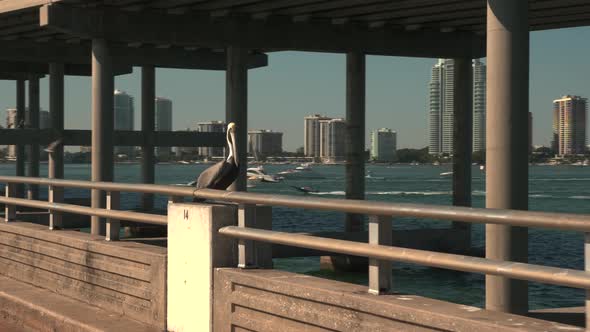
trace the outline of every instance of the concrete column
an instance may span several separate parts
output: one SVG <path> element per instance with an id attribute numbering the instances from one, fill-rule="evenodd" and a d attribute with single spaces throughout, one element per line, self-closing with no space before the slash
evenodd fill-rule
<path id="1" fill-rule="evenodd" d="M 168 212 L 167 286 L 167 330 L 174 331 L 214 331 L 221 330 L 213 328 L 213 308 L 214 270 L 223 267 L 236 267 L 237 261 L 236 240 L 219 234 L 218 230 L 222 227 L 236 225 L 236 207 L 231 205 L 212 205 L 177 203 L 169 205 Z M 200 310 L 193 310 L 196 306 Z"/>
<path id="2" fill-rule="evenodd" d="M 24 124 L 26 103 L 25 98 L 25 80 L 19 79 L 16 83 L 16 103 L 17 115 L 15 121 L 15 128 L 20 128 Z M 19 143 L 16 147 L 16 176 L 25 176 L 25 146 Z M 16 190 L 16 196 L 22 198 L 24 195 L 24 185 L 17 185 Z"/>
<path id="3" fill-rule="evenodd" d="M 142 69 L 142 132 L 144 139 L 144 144 L 142 148 L 141 177 L 142 183 L 154 183 L 155 179 L 155 162 L 153 141 L 149 139 L 151 134 L 155 131 L 155 66 L 143 66 Z M 153 194 L 144 193 L 142 196 L 142 209 L 147 210 L 153 209 L 154 199 Z"/>
<path id="4" fill-rule="evenodd" d="M 101 39 L 93 39 L 92 44 L 92 151 L 91 181 L 113 181 L 113 155 L 114 101 L 113 97 L 114 89 L 114 78 L 112 68 L 112 59 L 109 53 L 107 42 Z M 92 190 L 91 202 L 91 206 L 97 208 L 105 208 L 105 200 L 104 193 L 99 190 Z M 91 234 L 104 234 L 104 225 L 101 226 L 99 217 L 91 217 Z"/>
<path id="5" fill-rule="evenodd" d="M 39 77 L 37 76 L 31 76 L 29 79 L 29 113 L 27 127 L 35 129 L 39 129 L 40 96 Z M 38 142 L 30 145 L 29 152 L 28 177 L 39 177 L 39 167 L 40 151 Z M 29 185 L 27 195 L 29 199 L 37 200 L 39 196 L 39 187 L 36 185 Z"/>
<path id="6" fill-rule="evenodd" d="M 247 116 L 248 75 L 247 68 L 247 61 L 248 51 L 242 48 L 230 46 L 227 50 L 226 92 L 226 123 L 236 122 L 236 136 L 237 154 L 240 167 L 240 173 L 238 179 L 227 189 L 235 191 L 246 191 L 247 149 L 247 133 L 248 129 Z"/>
<path id="7" fill-rule="evenodd" d="M 347 127 L 345 140 L 346 158 L 346 199 L 365 199 L 365 160 L 364 156 L 365 146 L 365 78 L 366 74 L 365 55 L 359 52 L 347 53 L 347 63 L 346 71 L 347 75 L 346 88 L 346 127 Z M 345 230 L 349 232 L 354 231 L 363 231 L 364 227 L 363 222 L 363 216 L 354 214 L 346 214 Z"/>
<path id="8" fill-rule="evenodd" d="M 486 123 L 486 208 L 528 210 L 528 141 L 529 81 L 529 46 L 528 1 L 487 0 L 487 100 Z M 494 225 L 486 225 L 486 257 L 492 259 L 526 262 L 528 258 L 528 233 L 526 228 Z M 528 311 L 528 282 L 493 276 L 486 276 L 486 309 L 522 314 Z"/>
<path id="9" fill-rule="evenodd" d="M 471 206 L 471 185 L 472 181 L 471 166 L 473 131 L 473 103 L 472 99 L 473 89 L 472 60 L 465 58 L 458 58 L 454 60 L 454 113 L 453 136 L 454 143 L 453 164 L 453 205 L 458 206 Z M 461 251 L 469 250 L 471 241 L 471 223 L 454 222 L 452 227 L 456 230 L 465 233 L 462 243 L 457 243 L 456 250 Z"/>
<path id="10" fill-rule="evenodd" d="M 57 133 L 58 137 L 62 137 L 64 128 L 64 65 L 60 63 L 51 63 L 49 67 L 50 75 L 49 80 L 49 96 L 51 125 L 54 131 Z M 61 144 L 55 148 L 54 152 L 50 153 L 49 154 L 48 174 L 50 178 L 54 178 L 63 179 L 64 175 L 64 163 L 63 158 L 64 152 L 63 145 Z"/>

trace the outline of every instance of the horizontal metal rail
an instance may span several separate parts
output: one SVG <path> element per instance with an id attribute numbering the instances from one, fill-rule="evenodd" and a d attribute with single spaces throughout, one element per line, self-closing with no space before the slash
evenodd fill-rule
<path id="1" fill-rule="evenodd" d="M 127 211 L 111 210 L 59 203 L 55 203 L 17 198 L 7 197 L 0 196 L 0 203 L 21 206 L 42 209 L 48 209 L 49 211 L 53 211 L 101 217 L 122 220 L 151 224 L 162 225 L 167 225 L 167 216 Z"/>
<path id="2" fill-rule="evenodd" d="M 468 272 L 502 276 L 511 278 L 585 289 L 590 289 L 590 272 L 506 261 L 488 259 L 476 257 L 442 253 L 429 251 L 363 243 L 317 237 L 305 235 L 231 226 L 220 228 L 219 233 L 223 235 L 239 239 L 252 240 L 304 248 L 328 251 L 330 252 L 393 261 L 417 264 L 427 266 Z"/>
<path id="3" fill-rule="evenodd" d="M 276 206 L 372 215 L 382 215 L 386 216 L 424 218 L 442 220 L 459 221 L 473 223 L 548 228 L 585 232 L 590 232 L 590 215 L 576 214 L 475 208 L 421 204 L 391 203 L 360 200 L 351 200 L 266 194 L 205 189 L 198 190 L 193 187 L 184 187 L 168 185 L 139 184 L 82 181 L 9 176 L 0 176 L 0 182 L 46 185 L 112 191 L 149 193 L 173 196 L 194 197 L 225 202 Z"/>

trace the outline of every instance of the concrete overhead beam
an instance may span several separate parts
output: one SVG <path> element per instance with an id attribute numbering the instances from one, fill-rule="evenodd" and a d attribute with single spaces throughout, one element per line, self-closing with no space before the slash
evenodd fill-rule
<path id="1" fill-rule="evenodd" d="M 152 65 L 156 67 L 210 70 L 226 70 L 226 58 L 224 52 L 214 52 L 210 50 L 187 50 L 180 48 L 174 48 L 160 49 L 152 47 L 129 47 L 118 45 L 114 45 L 110 47 L 114 63 L 139 66 L 146 65 Z M 48 64 L 52 62 L 81 65 L 90 65 L 91 55 L 90 44 L 75 44 L 55 41 L 43 42 L 38 42 L 18 40 L 11 41 L 1 40 L 0 45 L 0 60 Z M 251 54 L 247 62 L 250 69 L 268 66 L 268 59 L 266 54 Z M 69 73 L 66 65 L 66 75 L 77 75 Z M 90 66 L 86 75 L 90 74 Z"/>
<path id="2" fill-rule="evenodd" d="M 25 74 L 38 74 L 42 76 L 49 74 L 49 63 L 38 63 L 14 61 L 0 61 L 0 72 L 4 73 Z M 65 75 L 76 76 L 91 76 L 91 69 L 90 65 L 82 64 L 64 64 Z M 132 66 L 128 65 L 117 64 L 114 69 L 115 75 L 123 75 L 132 73 Z"/>
<path id="3" fill-rule="evenodd" d="M 58 4 L 52 4 L 40 7 L 40 26 L 83 38 L 103 38 L 107 40 L 128 43 L 135 42 L 192 46 L 196 45 L 213 48 L 223 48 L 230 46 L 261 50 L 276 49 L 339 53 L 358 51 L 374 55 L 433 57 L 449 58 L 454 57 L 463 57 L 478 58 L 485 54 L 485 39 L 470 32 L 396 31 L 389 27 L 371 28 L 350 23 L 337 25 L 326 22 L 304 21 L 294 23 L 292 19 L 281 17 L 270 17 L 265 20 L 255 20 L 239 17 L 214 18 L 190 14 L 175 15 L 169 14 L 138 12 L 129 12 L 113 9 L 95 9 L 75 8 Z"/>
<path id="4" fill-rule="evenodd" d="M 114 131 L 114 146 L 141 146 L 146 140 L 155 146 L 168 147 L 221 147 L 225 146 L 225 133 L 193 132 L 189 131 L 157 132 L 150 133 L 146 136 L 140 131 Z M 26 145 L 33 144 L 38 144 L 45 146 L 52 142 L 58 138 L 57 133 L 51 129 L 0 129 L 0 144 L 5 145 L 9 145 L 22 144 Z M 69 146 L 90 146 L 91 140 L 91 134 L 90 130 L 64 130 L 64 145 Z"/>

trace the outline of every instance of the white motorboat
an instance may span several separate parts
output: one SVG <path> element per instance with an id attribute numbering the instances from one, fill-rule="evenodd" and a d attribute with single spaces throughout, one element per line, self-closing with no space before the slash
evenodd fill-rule
<path id="1" fill-rule="evenodd" d="M 372 171 L 367 171 L 367 174 L 365 176 L 366 179 L 379 180 L 383 180 L 386 178 L 382 177 L 379 177 L 373 176 Z"/>
<path id="2" fill-rule="evenodd" d="M 443 172 L 438 175 L 442 176 L 452 176 L 453 174 L 453 172 L 451 171 L 447 172 Z"/>
<path id="3" fill-rule="evenodd" d="M 267 174 L 262 166 L 257 166 L 259 167 L 255 167 L 249 168 L 247 170 L 247 174 L 248 178 L 256 178 L 262 182 L 279 183 L 282 179 L 279 177 Z"/>

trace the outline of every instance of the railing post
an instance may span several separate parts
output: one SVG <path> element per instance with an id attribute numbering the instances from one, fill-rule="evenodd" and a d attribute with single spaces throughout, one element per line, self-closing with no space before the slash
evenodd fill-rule
<path id="1" fill-rule="evenodd" d="M 219 234 L 218 230 L 224 226 L 236 226 L 236 210 L 235 205 L 182 203 L 169 205 L 168 212 L 167 286 L 167 329 L 171 331 L 214 331 L 213 325 L 215 313 L 213 309 L 214 299 L 214 287 L 215 269 L 225 267 L 235 267 L 237 262 L 236 251 L 236 240 Z"/>
<path id="2" fill-rule="evenodd" d="M 5 222 L 8 222 L 7 223 L 16 219 L 16 206 L 11 204 L 6 203 L 5 206 Z M 15 197 L 16 191 L 18 184 L 11 183 L 7 183 L 5 187 L 5 196 L 8 197 Z"/>
<path id="3" fill-rule="evenodd" d="M 62 213 L 54 210 L 50 210 L 49 221 L 49 230 L 57 230 L 63 227 Z M 63 203 L 63 188 L 58 187 L 50 185 L 48 189 L 48 197 L 50 203 Z"/>
<path id="4" fill-rule="evenodd" d="M 387 261 L 370 258 L 369 261 L 369 293 L 375 295 L 385 294 L 390 292 L 392 284 L 392 267 L 391 262 Z M 369 221 L 368 239 L 370 244 L 375 245 L 392 245 L 392 232 L 391 217 L 387 216 L 370 216 Z"/>
<path id="5" fill-rule="evenodd" d="M 106 241 L 118 241 L 120 237 L 120 221 L 112 218 L 106 218 Z M 107 192 L 106 203 L 108 210 L 118 210 L 120 207 L 120 192 L 112 191 Z"/>
<path id="6" fill-rule="evenodd" d="M 238 268 L 252 268 L 256 266 L 255 251 L 253 245 L 253 241 L 249 240 L 240 239 L 238 242 Z M 238 208 L 238 227 L 243 227 L 245 228 L 254 227 L 254 223 L 256 218 L 256 206 L 244 204 L 240 204 Z"/>

